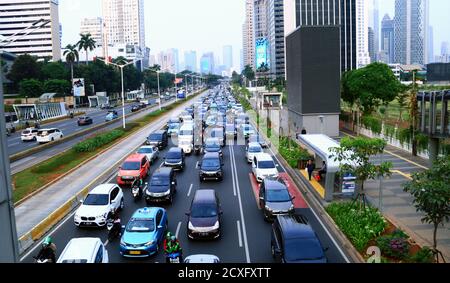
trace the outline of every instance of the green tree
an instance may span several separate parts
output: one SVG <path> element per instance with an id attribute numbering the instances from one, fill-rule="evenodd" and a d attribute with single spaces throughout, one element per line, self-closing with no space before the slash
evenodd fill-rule
<path id="1" fill-rule="evenodd" d="M 23 79 L 19 84 L 19 92 L 21 96 L 36 97 L 40 97 L 43 93 L 43 88 L 42 84 L 39 80 L 33 79 Z"/>
<path id="2" fill-rule="evenodd" d="M 342 176 L 349 173 L 356 177 L 359 188 L 358 194 L 355 200 L 361 200 L 364 207 L 366 202 L 364 188 L 366 180 L 373 180 L 380 177 L 390 176 L 391 174 L 392 162 L 384 162 L 379 165 L 373 164 L 370 160 L 371 157 L 383 153 L 387 143 L 382 139 L 373 139 L 361 137 L 358 137 L 354 139 L 346 137 L 341 140 L 340 147 L 330 149 L 332 153 L 332 158 L 340 163 L 340 172 Z"/>
<path id="3" fill-rule="evenodd" d="M 27 54 L 23 55 L 19 55 L 14 62 L 9 73 L 8 72 L 7 78 L 12 81 L 15 85 L 19 85 L 22 80 L 29 79 L 40 79 L 41 75 L 41 65 L 37 61 L 36 57 Z"/>
<path id="4" fill-rule="evenodd" d="M 237 84 L 241 86 L 242 84 L 242 79 L 241 75 L 240 75 L 235 71 L 233 71 L 232 76 L 232 82 L 233 84 Z"/>
<path id="5" fill-rule="evenodd" d="M 249 81 L 251 82 L 252 81 L 255 79 L 255 73 L 251 66 L 250 65 L 246 65 L 243 71 L 242 70 L 242 75 Z"/>
<path id="6" fill-rule="evenodd" d="M 96 46 L 96 42 L 92 37 L 90 33 L 86 33 L 88 34 L 80 34 L 80 38 L 81 37 L 77 45 L 80 51 L 81 50 L 85 50 L 86 54 L 86 64 L 87 66 L 89 62 L 88 51 L 92 51 L 94 50 Z"/>
<path id="7" fill-rule="evenodd" d="M 71 90 L 71 84 L 69 81 L 65 80 L 52 79 L 44 82 L 43 88 L 45 93 L 56 93 L 60 95 L 63 95 L 70 94 Z"/>
<path id="8" fill-rule="evenodd" d="M 42 73 L 41 78 L 44 80 L 51 80 L 55 79 L 60 80 L 67 80 L 69 79 L 69 75 L 65 66 L 63 63 L 58 61 L 59 62 L 51 62 L 43 64 L 42 69 Z"/>
<path id="9" fill-rule="evenodd" d="M 444 259 L 441 252 L 437 248 L 437 231 L 439 226 L 450 220 L 450 156 L 448 155 L 437 160 L 430 169 L 423 172 L 417 173 L 412 176 L 412 180 L 406 184 L 404 190 L 412 195 L 414 199 L 413 203 L 417 210 L 424 213 L 426 215 L 420 220 L 424 223 L 428 223 L 433 225 L 433 249 L 436 256 L 436 261 L 439 262 L 439 254 Z"/>
<path id="10" fill-rule="evenodd" d="M 120 75 L 118 71 L 112 65 L 107 65 L 103 62 L 98 60 L 88 65 L 81 65 L 74 68 L 74 72 L 76 77 L 85 78 L 85 83 L 87 87 L 92 84 L 95 86 L 95 90 L 99 92 L 106 92 L 111 93 L 116 92 L 120 92 L 121 87 L 120 82 Z M 86 88 L 86 90 L 90 95 L 90 88 Z"/>
<path id="11" fill-rule="evenodd" d="M 66 46 L 66 49 L 63 54 L 66 58 L 66 61 L 69 65 L 70 63 L 71 73 L 71 81 L 73 80 L 74 76 L 74 72 L 73 67 L 74 63 L 79 61 L 79 55 L 76 45 L 70 45 L 70 44 Z"/>

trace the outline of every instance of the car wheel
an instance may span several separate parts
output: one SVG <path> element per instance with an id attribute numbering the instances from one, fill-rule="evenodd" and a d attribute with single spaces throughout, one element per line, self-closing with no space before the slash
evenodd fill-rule
<path id="1" fill-rule="evenodd" d="M 119 208 L 121 211 L 124 209 L 124 200 L 122 197 Z"/>

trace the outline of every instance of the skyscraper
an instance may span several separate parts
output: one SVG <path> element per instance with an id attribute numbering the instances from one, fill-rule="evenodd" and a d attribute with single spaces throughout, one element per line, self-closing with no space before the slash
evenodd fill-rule
<path id="1" fill-rule="evenodd" d="M 243 25 L 243 61 L 244 67 L 248 65 L 254 68 L 255 56 L 254 33 L 253 4 L 253 0 L 246 0 L 245 4 L 246 14 L 245 22 Z"/>
<path id="2" fill-rule="evenodd" d="M 227 70 L 230 70 L 233 66 L 233 52 L 231 44 L 223 47 L 223 64 Z"/>
<path id="3" fill-rule="evenodd" d="M 357 68 L 361 68 L 371 63 L 369 52 L 369 38 L 368 34 L 369 20 L 368 3 L 364 0 L 356 0 L 356 19 L 357 45 L 356 44 L 357 51 Z"/>
<path id="4" fill-rule="evenodd" d="M 375 55 L 372 61 L 378 61 L 378 60 L 377 56 L 380 50 L 380 29 L 379 8 L 379 1 L 377 0 L 373 0 L 372 5 L 371 17 L 368 18 L 371 22 L 370 26 L 372 27 L 374 34 L 374 53 Z"/>
<path id="5" fill-rule="evenodd" d="M 103 16 L 106 40 L 108 44 L 124 43 L 137 45 L 144 49 L 145 45 L 145 36 L 144 13 L 144 0 L 103 0 L 102 4 Z"/>
<path id="6" fill-rule="evenodd" d="M 394 29 L 395 46 L 394 47 L 394 59 L 395 63 L 406 64 L 418 64 L 425 65 L 428 61 L 428 20 L 428 0 L 395 0 L 395 6 Z"/>
<path id="7" fill-rule="evenodd" d="M 391 19 L 387 13 L 382 20 L 381 37 L 381 49 L 383 56 L 384 57 L 382 61 L 385 63 L 390 64 L 394 63 L 394 20 Z"/>
<path id="8" fill-rule="evenodd" d="M 41 58 L 51 58 L 55 61 L 61 60 L 61 49 L 59 17 L 58 2 L 51 0 L 43 0 L 39 1 L 33 0 L 0 0 L 0 9 L 1 13 L 0 22 L 0 35 L 10 40 L 10 42 L 4 42 L 1 46 L 4 51 L 15 54 L 28 54 Z M 29 29 L 24 32 L 24 30 L 40 19 L 47 20 L 50 22 L 38 30 Z"/>
<path id="9" fill-rule="evenodd" d="M 98 17 L 94 18 L 86 18 L 81 21 L 80 32 L 82 34 L 91 34 L 92 38 L 96 41 L 96 45 L 103 45 L 103 22 L 102 18 Z"/>
<path id="10" fill-rule="evenodd" d="M 284 27 L 284 0 L 267 0 L 267 26 L 268 32 L 269 52 L 269 56 L 270 76 L 273 78 L 281 77 L 285 78 L 285 50 Z"/>
<path id="11" fill-rule="evenodd" d="M 370 28 L 369 26 L 368 31 L 368 46 L 370 58 L 371 62 L 375 62 L 376 61 L 375 44 L 375 39 L 374 31 L 371 26 Z"/>
<path id="12" fill-rule="evenodd" d="M 174 71 L 175 72 L 179 72 L 183 71 L 181 70 L 180 69 L 179 53 L 178 49 L 173 48 L 168 50 L 169 51 L 167 52 L 172 54 L 173 61 L 174 67 L 173 65 Z"/>
<path id="13" fill-rule="evenodd" d="M 427 63 L 431 63 L 435 61 L 434 54 L 434 33 L 433 28 L 434 27 L 430 26 L 428 28 L 428 43 L 427 41 L 428 47 L 428 59 Z"/>
<path id="14" fill-rule="evenodd" d="M 450 53 L 449 54 L 450 49 L 449 46 L 449 42 L 442 42 L 441 45 L 441 55 L 449 55 Z"/>
<path id="15" fill-rule="evenodd" d="M 269 47 L 267 23 L 267 10 L 266 5 L 268 0 L 254 0 L 253 13 L 254 31 L 255 53 L 254 70 L 258 70 L 263 64 L 269 67 L 270 63 L 268 49 Z"/>
<path id="16" fill-rule="evenodd" d="M 202 74 L 209 74 L 213 73 L 215 69 L 214 60 L 214 55 L 212 52 L 208 52 L 203 55 L 200 60 L 200 70 Z"/>
<path id="17" fill-rule="evenodd" d="M 185 65 L 185 69 L 193 72 L 197 72 L 197 55 L 196 51 L 186 51 L 184 54 Z"/>
<path id="18" fill-rule="evenodd" d="M 178 62 L 177 64 L 178 58 L 178 50 L 174 49 L 170 49 L 166 51 L 164 51 L 159 53 L 157 57 L 158 63 L 161 67 L 161 71 L 174 73 L 178 72 L 177 67 L 179 67 Z"/>

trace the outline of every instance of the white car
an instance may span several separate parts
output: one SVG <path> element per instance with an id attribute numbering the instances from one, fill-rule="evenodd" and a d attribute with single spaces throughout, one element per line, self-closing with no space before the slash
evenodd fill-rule
<path id="1" fill-rule="evenodd" d="M 67 245 L 56 262 L 59 263 L 109 263 L 109 259 L 108 252 L 105 247 L 100 238 L 73 238 Z"/>
<path id="2" fill-rule="evenodd" d="M 21 140 L 25 142 L 26 141 L 36 141 L 37 133 L 38 135 L 39 130 L 34 128 L 29 128 L 25 130 L 21 133 Z"/>
<path id="3" fill-rule="evenodd" d="M 259 143 L 253 142 L 251 143 L 249 143 L 246 149 L 246 158 L 248 163 L 252 163 L 255 156 L 256 155 L 264 152 L 262 148 Z"/>
<path id="4" fill-rule="evenodd" d="M 39 143 L 46 143 L 58 140 L 63 138 L 64 135 L 63 134 L 59 129 L 53 128 L 51 129 L 45 129 L 39 130 L 36 136 L 36 141 Z"/>
<path id="5" fill-rule="evenodd" d="M 150 145 L 148 146 L 141 146 L 137 152 L 138 154 L 142 154 L 146 155 L 151 164 L 152 164 L 158 159 L 159 155 L 159 150 L 157 146 L 154 146 Z"/>
<path id="6" fill-rule="evenodd" d="M 217 263 L 221 263 L 219 258 L 216 256 L 214 255 L 201 254 L 197 255 L 194 255 L 187 257 L 184 259 L 184 263 L 195 264 L 200 264 Z"/>
<path id="7" fill-rule="evenodd" d="M 264 179 L 269 177 L 272 178 L 277 178 L 279 177 L 279 173 L 277 167 L 277 166 L 270 155 L 266 153 L 261 153 L 254 156 L 252 164 L 252 172 L 256 179 L 258 183 L 262 183 Z"/>
<path id="8" fill-rule="evenodd" d="M 109 216 L 112 211 L 122 210 L 124 206 L 124 196 L 121 188 L 115 184 L 102 184 L 95 188 L 90 192 L 77 210 L 74 216 L 74 222 L 77 227 L 104 227 Z"/>
<path id="9" fill-rule="evenodd" d="M 193 145 L 192 141 L 182 139 L 178 141 L 178 147 L 182 149 L 185 154 L 191 154 L 193 150 Z"/>

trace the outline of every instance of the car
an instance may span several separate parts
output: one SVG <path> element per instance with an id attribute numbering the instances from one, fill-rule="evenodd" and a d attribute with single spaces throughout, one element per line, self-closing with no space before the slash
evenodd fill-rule
<path id="1" fill-rule="evenodd" d="M 23 131 L 22 130 L 21 136 L 21 140 L 25 142 L 28 141 L 36 141 L 39 130 L 35 128 L 28 128 Z"/>
<path id="2" fill-rule="evenodd" d="M 206 120 L 205 123 L 207 127 L 211 127 L 216 125 L 218 121 L 217 116 L 215 115 L 209 115 Z"/>
<path id="3" fill-rule="evenodd" d="M 167 130 L 169 128 L 171 124 L 180 124 L 181 122 L 180 118 L 176 117 L 173 117 L 169 119 L 166 125 Z"/>
<path id="4" fill-rule="evenodd" d="M 278 215 L 272 225 L 271 238 L 271 253 L 276 262 L 287 263 L 327 263 L 327 259 L 325 253 L 327 249 L 323 249 L 322 245 L 317 235 L 309 224 L 307 218 L 301 215 Z"/>
<path id="5" fill-rule="evenodd" d="M 181 126 L 180 123 L 172 123 L 168 126 L 168 130 L 167 131 L 169 136 L 177 136 L 179 134 L 180 126 Z"/>
<path id="6" fill-rule="evenodd" d="M 259 199 L 260 207 L 263 211 L 265 219 L 266 220 L 271 222 L 276 215 L 289 214 L 294 213 L 295 208 L 293 202 L 294 198 L 291 196 L 287 187 L 282 180 L 278 180 L 267 178 L 263 180 L 263 181 L 260 187 L 259 194 Z"/>
<path id="7" fill-rule="evenodd" d="M 159 253 L 159 247 L 166 233 L 168 225 L 168 218 L 166 210 L 162 208 L 154 207 L 149 208 L 142 208 L 135 211 L 127 225 L 123 227 L 123 233 L 120 242 L 120 254 L 124 257 L 149 257 Z"/>
<path id="8" fill-rule="evenodd" d="M 182 149 L 177 147 L 172 147 L 167 153 L 163 163 L 165 167 L 170 167 L 174 169 L 175 170 L 180 170 L 180 171 L 184 170 L 185 164 L 185 155 Z"/>
<path id="9" fill-rule="evenodd" d="M 227 139 L 231 139 L 234 140 L 236 138 L 237 134 L 236 128 L 234 124 L 226 124 L 225 127 L 225 134 Z"/>
<path id="10" fill-rule="evenodd" d="M 117 119 L 118 119 L 119 115 L 118 117 L 118 112 L 116 111 L 109 111 L 105 118 L 105 120 L 106 122 L 111 121 Z"/>
<path id="11" fill-rule="evenodd" d="M 245 157 L 246 157 L 248 163 L 252 163 L 255 156 L 256 155 L 262 153 L 264 153 L 263 149 L 260 145 L 259 143 L 251 142 L 253 143 L 249 143 L 246 149 L 246 153 Z"/>
<path id="12" fill-rule="evenodd" d="M 153 202 L 158 202 L 165 201 L 171 204 L 173 203 L 173 198 L 176 193 L 177 189 L 177 182 L 175 173 L 173 168 L 165 167 L 161 167 L 154 172 L 145 193 L 145 199 L 148 205 Z"/>
<path id="13" fill-rule="evenodd" d="M 210 264 L 221 263 L 219 258 L 216 256 L 214 255 L 201 254 L 197 255 L 192 255 L 185 258 L 184 261 L 185 264 Z"/>
<path id="14" fill-rule="evenodd" d="M 87 116 L 82 116 L 84 117 L 79 117 L 77 122 L 78 126 L 90 125 L 93 124 L 93 119 Z"/>
<path id="15" fill-rule="evenodd" d="M 40 129 L 36 135 L 36 139 L 37 143 L 41 144 L 55 141 L 63 138 L 64 136 L 62 132 L 58 129 L 54 128 L 50 128 L 50 129 Z"/>
<path id="16" fill-rule="evenodd" d="M 208 128 L 207 128 L 205 132 L 205 137 L 208 138 L 216 138 L 218 141 L 221 147 L 224 147 L 225 145 L 225 132 L 223 128 L 222 127 L 218 127 L 210 128 L 212 127 Z"/>
<path id="17" fill-rule="evenodd" d="M 220 140 L 217 138 L 207 138 L 204 144 L 203 152 L 206 153 L 219 153 L 220 156 L 223 157 L 223 152 L 221 147 Z"/>
<path id="18" fill-rule="evenodd" d="M 121 188 L 115 184 L 102 184 L 93 189 L 86 197 L 74 214 L 74 222 L 77 227 L 104 227 L 107 221 L 110 216 L 111 212 L 116 212 L 124 208 L 124 196 Z"/>
<path id="19" fill-rule="evenodd" d="M 214 190 L 203 189 L 196 191 L 194 198 L 191 203 L 190 210 L 186 214 L 188 217 L 187 234 L 189 239 L 218 239 L 221 235 L 221 217 L 223 213 L 221 207 L 218 196 Z"/>
<path id="20" fill-rule="evenodd" d="M 224 172 L 222 166 L 224 165 L 223 162 L 222 157 L 218 154 L 220 153 L 206 153 L 203 157 L 202 161 L 199 164 L 200 168 L 199 177 L 201 182 L 207 180 L 215 180 L 222 181 L 224 177 Z"/>
<path id="21" fill-rule="evenodd" d="M 189 154 L 192 153 L 194 138 L 194 124 L 183 124 L 179 131 L 178 140 L 179 144 L 183 144 L 183 150 L 185 154 Z"/>
<path id="22" fill-rule="evenodd" d="M 157 146 L 153 146 L 151 145 L 149 146 L 142 146 L 138 149 L 137 154 L 142 154 L 146 155 L 150 163 L 150 165 L 154 163 L 159 157 L 159 150 Z"/>
<path id="23" fill-rule="evenodd" d="M 248 124 L 241 124 L 240 129 L 240 131 L 243 137 L 247 139 L 252 135 L 256 133 L 256 132 L 252 126 Z M 239 120 L 238 118 L 237 120 Z"/>
<path id="24" fill-rule="evenodd" d="M 68 264 L 83 263 L 81 264 L 92 263 L 109 263 L 109 259 L 108 252 L 100 238 L 75 238 L 71 239 L 62 252 L 57 261 L 57 263 Z"/>
<path id="25" fill-rule="evenodd" d="M 115 106 L 110 104 L 101 104 L 100 109 L 108 110 L 116 108 L 115 107 Z"/>
<path id="26" fill-rule="evenodd" d="M 269 146 L 269 145 L 266 141 L 263 136 L 258 134 L 253 134 L 255 135 L 250 135 L 248 141 L 250 143 L 254 142 L 258 143 L 264 148 L 268 148 Z"/>
<path id="27" fill-rule="evenodd" d="M 141 109 L 140 105 L 133 105 L 131 108 L 131 112 L 136 112 L 140 110 Z"/>
<path id="28" fill-rule="evenodd" d="M 277 178 L 279 177 L 279 173 L 276 165 L 273 159 L 269 154 L 265 153 L 261 153 L 254 156 L 252 164 L 252 172 L 256 179 L 258 183 L 261 183 L 265 178 L 269 177 L 273 178 Z"/>
<path id="29" fill-rule="evenodd" d="M 136 179 L 144 179 L 148 176 L 150 167 L 150 162 L 145 154 L 132 154 L 127 158 L 119 169 L 117 179 L 117 183 L 121 186 L 132 185 Z"/>
<path id="30" fill-rule="evenodd" d="M 180 139 L 178 142 L 178 147 L 182 149 L 185 154 L 191 154 L 193 150 L 194 145 L 193 145 L 192 141 L 185 139 Z"/>
<path id="31" fill-rule="evenodd" d="M 159 130 L 150 134 L 147 138 L 146 143 L 148 145 L 153 145 L 158 147 L 160 151 L 167 147 L 168 143 L 168 135 L 167 131 L 163 130 Z"/>

